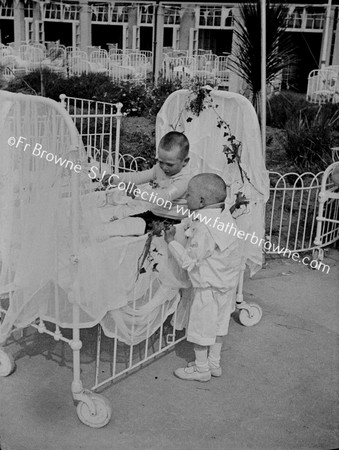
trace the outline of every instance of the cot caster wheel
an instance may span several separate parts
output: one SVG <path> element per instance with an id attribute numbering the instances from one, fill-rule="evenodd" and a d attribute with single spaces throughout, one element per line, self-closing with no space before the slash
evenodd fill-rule
<path id="1" fill-rule="evenodd" d="M 9 376 L 14 370 L 15 368 L 15 363 L 13 357 L 9 355 L 2 350 L 0 350 L 0 376 L 3 377 Z"/>
<path id="2" fill-rule="evenodd" d="M 95 411 L 94 415 L 90 410 L 89 407 L 85 402 L 80 401 L 77 406 L 77 414 L 80 421 L 86 425 L 93 428 L 101 428 L 108 424 L 111 418 L 112 413 L 110 404 L 106 398 L 98 394 L 91 394 L 90 398 L 94 405 Z"/>
<path id="3" fill-rule="evenodd" d="M 317 248 L 313 250 L 312 255 L 313 260 L 319 262 L 323 261 L 324 257 L 324 250 L 321 248 Z"/>
<path id="4" fill-rule="evenodd" d="M 239 313 L 239 320 L 241 324 L 247 327 L 256 325 L 261 320 L 262 314 L 262 310 L 260 306 L 256 304 L 248 304 L 248 309 L 241 309 Z"/>

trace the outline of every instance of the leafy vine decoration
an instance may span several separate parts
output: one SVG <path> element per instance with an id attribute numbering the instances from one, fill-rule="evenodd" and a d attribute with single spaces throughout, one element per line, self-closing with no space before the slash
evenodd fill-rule
<path id="1" fill-rule="evenodd" d="M 167 221 L 161 221 L 153 220 L 148 226 L 149 230 L 147 239 L 145 245 L 141 254 L 138 260 L 137 267 L 137 280 L 139 275 L 145 273 L 150 265 L 153 272 L 158 272 L 158 262 L 156 262 L 156 256 L 162 256 L 162 255 L 155 246 L 152 249 L 152 244 L 154 236 L 161 236 L 163 232 L 171 226 L 171 223 Z"/>
<path id="2" fill-rule="evenodd" d="M 258 192 L 261 194 L 251 181 L 247 173 L 241 164 L 242 144 L 232 132 L 229 124 L 221 116 L 217 110 L 219 105 L 214 102 L 211 94 L 212 88 L 209 86 L 204 86 L 198 83 L 194 83 L 189 86 L 190 93 L 182 111 L 180 111 L 176 124 L 171 127 L 175 130 L 179 123 L 184 112 L 188 113 L 189 115 L 186 119 L 187 124 L 188 123 L 192 122 L 194 116 L 198 117 L 204 109 L 212 109 L 216 115 L 217 119 L 216 127 L 223 130 L 223 136 L 227 142 L 223 146 L 222 150 L 227 159 L 227 163 L 230 164 L 234 163 L 238 166 L 242 182 L 244 184 L 244 179 Z"/>

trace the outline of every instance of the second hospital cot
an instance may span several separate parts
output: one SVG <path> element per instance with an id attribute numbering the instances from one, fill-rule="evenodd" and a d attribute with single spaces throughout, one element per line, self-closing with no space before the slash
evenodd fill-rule
<path id="1" fill-rule="evenodd" d="M 103 385 L 114 380 L 171 348 L 186 336 L 176 333 L 181 289 L 189 287 L 187 276 L 174 265 L 162 238 L 155 237 L 156 250 L 144 264 L 144 271 L 140 272 L 140 258 L 149 237 L 135 227 L 131 236 L 115 228 L 115 224 L 103 224 L 95 219 L 96 198 L 95 185 L 88 175 L 88 157 L 83 146 L 84 134 L 80 128 L 81 139 L 72 119 L 63 106 L 49 99 L 1 91 L 1 147 L 5 149 L 1 154 L 0 217 L 1 235 L 0 310 L 1 314 L 0 337 L 3 347 L 0 351 L 0 376 L 8 376 L 15 366 L 12 357 L 4 350 L 5 342 L 10 346 L 10 334 L 31 326 L 70 346 L 73 357 L 73 373 L 72 392 L 79 419 L 88 426 L 100 428 L 108 423 L 111 417 L 111 408 L 104 396 L 94 392 Z M 236 94 L 213 91 L 209 95 L 218 107 L 218 115 L 224 119 L 241 145 L 241 166 L 246 175 L 240 173 L 236 164 L 229 164 L 222 151 L 224 139 L 223 130 L 218 128 L 214 108 L 206 108 L 199 117 L 193 117 L 185 105 L 191 94 L 187 91 L 178 91 L 167 99 L 157 118 L 157 141 L 166 132 L 174 128 L 185 131 L 192 144 L 191 163 L 203 171 L 213 171 L 228 179 L 230 199 L 240 189 L 250 198 L 250 209 L 238 218 L 239 229 L 263 235 L 264 205 L 268 195 L 268 182 L 261 151 L 259 127 L 254 110 L 247 100 Z M 80 354 L 83 343 L 80 338 L 80 330 L 92 327 L 100 323 L 105 335 L 113 339 L 113 360 L 109 377 L 100 380 L 101 348 L 101 334 L 99 334 L 96 356 L 95 383 L 90 390 L 83 387 L 80 375 Z M 237 298 L 244 325 L 251 325 L 260 321 L 261 311 L 259 305 L 248 305 L 242 301 L 242 285 Z M 244 261 L 254 273 L 261 266 L 261 249 L 248 242 L 243 243 Z M 77 108 L 69 109 L 70 114 L 81 116 L 81 123 L 89 117 L 88 112 L 82 115 Z M 119 154 L 107 161 L 117 173 Z M 124 346 L 124 363 L 122 368 L 118 356 L 121 341 Z M 70 163 L 66 169 L 56 162 L 55 155 Z M 46 151 L 44 158 L 37 150 L 33 155 L 37 143 Z M 97 154 L 103 153 L 103 143 Z M 71 336 L 66 332 L 67 328 L 72 330 Z"/>

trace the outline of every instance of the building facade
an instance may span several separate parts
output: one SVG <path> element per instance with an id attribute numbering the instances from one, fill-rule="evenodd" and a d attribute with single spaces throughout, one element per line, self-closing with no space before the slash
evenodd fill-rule
<path id="1" fill-rule="evenodd" d="M 114 43 L 118 49 L 146 50 L 161 53 L 168 48 L 188 51 L 189 55 L 193 55 L 201 49 L 210 50 L 218 56 L 231 54 L 234 43 L 233 31 L 234 17 L 238 14 L 239 2 L 231 3 L 220 2 L 128 1 L 110 1 L 94 0 L 64 1 L 0 0 L 0 42 L 18 47 L 22 42 L 33 42 L 44 43 L 57 41 L 66 46 L 72 46 L 85 50 L 90 46 L 99 46 L 105 50 Z M 339 65 L 339 51 L 338 0 L 328 2 L 310 3 L 290 3 L 287 30 L 296 44 L 300 62 L 298 70 L 301 79 L 305 79 L 310 71 L 319 67 L 323 57 L 326 65 Z M 327 14 L 328 18 L 327 34 L 325 30 Z"/>

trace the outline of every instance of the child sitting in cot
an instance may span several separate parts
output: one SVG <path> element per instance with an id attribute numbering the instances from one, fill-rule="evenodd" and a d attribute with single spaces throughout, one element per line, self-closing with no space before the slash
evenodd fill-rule
<path id="1" fill-rule="evenodd" d="M 193 287 L 193 296 L 187 330 L 187 340 L 194 343 L 195 361 L 190 363 L 186 367 L 175 370 L 175 375 L 181 379 L 208 382 L 212 376 L 221 376 L 220 358 L 223 338 L 228 332 L 230 316 L 234 309 L 233 299 L 238 280 L 240 265 L 240 258 L 236 226 L 228 208 L 223 209 L 226 196 L 226 186 L 222 178 L 215 174 L 205 173 L 193 177 L 189 183 L 186 197 L 188 209 L 199 212 L 194 215 L 199 219 L 186 219 L 186 247 L 174 240 L 176 230 L 173 226 L 165 232 L 165 239 L 173 256 L 181 267 L 187 270 Z"/>
<path id="2" fill-rule="evenodd" d="M 157 164 L 151 169 L 140 172 L 116 174 L 107 175 L 103 177 L 102 184 L 112 187 L 123 183 L 127 190 L 127 195 L 139 200 L 143 200 L 144 205 L 143 212 L 134 214 L 127 214 L 136 217 L 142 217 L 148 225 L 153 221 L 161 218 L 170 223 L 178 223 L 186 216 L 184 212 L 186 204 L 185 196 L 189 180 L 196 174 L 188 167 L 189 157 L 189 142 L 186 136 L 182 133 L 175 131 L 171 131 L 164 135 L 159 143 Z M 230 210 L 232 214 L 235 209 L 247 203 L 245 197 L 238 195 L 235 203 Z M 138 185 L 149 183 L 152 185 L 142 186 L 139 190 Z"/>
<path id="3" fill-rule="evenodd" d="M 144 209 L 151 211 L 143 214 L 138 214 L 138 217 L 142 217 L 148 220 L 156 219 L 159 216 L 165 218 L 174 219 L 174 223 L 182 220 L 182 215 L 178 212 L 177 205 L 186 205 L 185 196 L 189 180 L 194 174 L 189 168 L 188 164 L 189 142 L 186 136 L 182 133 L 175 131 L 171 131 L 164 135 L 160 141 L 158 151 L 158 162 L 153 168 L 141 172 L 106 175 L 101 182 L 105 185 L 107 184 L 112 187 L 124 183 L 127 189 L 127 194 L 133 197 L 148 203 Z M 139 190 L 138 186 L 146 183 L 151 183 L 151 186 L 141 187 Z"/>

